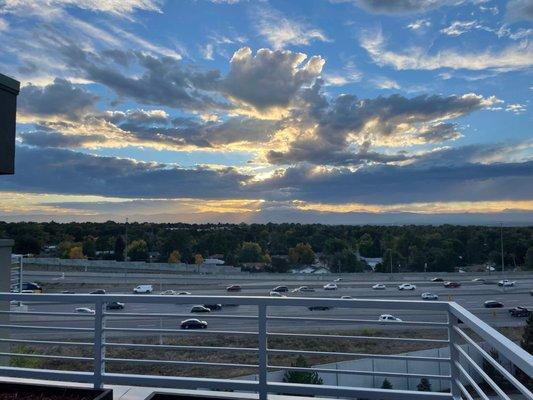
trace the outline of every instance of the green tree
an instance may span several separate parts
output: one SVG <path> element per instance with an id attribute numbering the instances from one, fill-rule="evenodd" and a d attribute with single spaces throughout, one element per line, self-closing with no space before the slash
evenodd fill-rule
<path id="1" fill-rule="evenodd" d="M 122 236 L 118 236 L 115 241 L 114 248 L 114 252 L 115 260 L 118 261 L 124 261 L 125 249 L 126 245 L 124 240 Z"/>
<path id="2" fill-rule="evenodd" d="M 421 379 L 418 385 L 417 386 L 417 390 L 420 391 L 431 392 L 431 385 L 428 379 L 426 378 L 421 378 Z"/>
<path id="3" fill-rule="evenodd" d="M 243 242 L 239 250 L 237 255 L 238 261 L 242 263 L 253 262 L 259 262 L 264 261 L 264 256 L 263 251 L 261 247 L 258 243 L 252 242 Z"/>
<path id="4" fill-rule="evenodd" d="M 381 389 L 386 389 L 390 390 L 393 389 L 393 386 L 390 381 L 386 378 L 382 381 Z"/>
<path id="5" fill-rule="evenodd" d="M 491 363 L 484 359 L 483 360 L 483 370 L 494 382 L 497 385 L 504 391 L 513 388 L 513 386 Z M 500 363 L 499 358 L 499 353 L 494 349 L 490 349 L 490 356 L 498 363 Z"/>
<path id="6" fill-rule="evenodd" d="M 90 258 L 94 258 L 96 254 L 96 240 L 95 238 L 91 236 L 87 236 L 82 243 L 82 247 L 83 253 L 86 256 Z"/>
<path id="7" fill-rule="evenodd" d="M 343 252 L 341 251 L 346 250 L 349 248 L 348 244 L 346 240 L 335 238 L 330 238 L 326 240 L 324 247 L 324 252 L 329 255 L 334 255 L 332 254 Z"/>
<path id="8" fill-rule="evenodd" d="M 323 385 L 323 380 L 319 376 L 316 371 L 286 371 L 282 382 L 291 383 L 312 384 L 319 385 Z M 302 355 L 299 355 L 294 362 L 291 362 L 291 367 L 300 368 L 309 368 L 310 366 L 306 360 Z"/>
<path id="9" fill-rule="evenodd" d="M 522 348 L 523 349 L 528 352 L 528 353 L 533 355 L 533 313 L 530 313 L 527 319 L 524 329 L 520 344 Z"/>
<path id="10" fill-rule="evenodd" d="M 289 262 L 294 265 L 295 264 L 312 264 L 315 260 L 315 254 L 311 246 L 307 243 L 299 243 L 293 248 L 289 249 Z"/>
<path id="11" fill-rule="evenodd" d="M 330 268 L 332 272 L 345 272 L 349 273 L 358 272 L 362 272 L 364 269 L 364 263 L 359 260 L 357 256 L 353 251 L 348 249 L 345 249 L 340 252 L 336 253 L 331 257 L 330 262 Z"/>
<path id="12" fill-rule="evenodd" d="M 178 250 L 174 250 L 169 256 L 168 261 L 168 263 L 180 263 L 181 261 L 181 255 Z"/>
<path id="13" fill-rule="evenodd" d="M 127 251 L 128 257 L 133 261 L 147 261 L 148 257 L 149 250 L 146 241 L 139 239 L 140 240 L 135 240 L 128 246 Z"/>
<path id="14" fill-rule="evenodd" d="M 525 260 L 524 265 L 525 265 L 525 269 L 529 270 L 533 270 L 533 247 L 529 247 L 526 252 L 525 256 Z"/>
<path id="15" fill-rule="evenodd" d="M 373 249 L 374 243 L 371 235 L 367 233 L 365 233 L 359 238 L 358 243 L 358 248 L 361 255 L 365 257 L 371 257 L 373 254 Z"/>
<path id="16" fill-rule="evenodd" d="M 68 258 L 73 259 L 82 259 L 86 258 L 83 253 L 83 251 L 82 246 L 77 245 L 70 248 L 68 255 Z"/>
<path id="17" fill-rule="evenodd" d="M 290 266 L 286 259 L 282 257 L 277 257 L 273 256 L 271 259 L 271 264 L 269 268 L 268 267 L 269 272 L 285 273 L 286 272 L 290 269 Z"/>

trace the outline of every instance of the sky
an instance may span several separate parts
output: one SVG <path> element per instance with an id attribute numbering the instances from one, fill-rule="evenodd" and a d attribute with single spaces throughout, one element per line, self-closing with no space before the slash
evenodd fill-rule
<path id="1" fill-rule="evenodd" d="M 16 174 L 0 178 L 0 220 L 84 221 L 223 222 L 290 222 L 340 224 L 404 224 L 408 223 L 533 224 L 533 43 L 533 2 L 529 0 L 317 0 L 302 1 L 190 0 L 0 0 L 0 72 L 21 81 L 17 120 Z"/>

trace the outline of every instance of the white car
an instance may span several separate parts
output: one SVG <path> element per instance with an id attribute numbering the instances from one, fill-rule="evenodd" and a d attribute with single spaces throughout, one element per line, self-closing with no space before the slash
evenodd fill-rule
<path id="1" fill-rule="evenodd" d="M 438 300 L 439 298 L 440 297 L 436 294 L 434 294 L 429 292 L 425 292 L 421 294 L 421 298 L 424 300 Z"/>
<path id="2" fill-rule="evenodd" d="M 78 313 L 89 314 L 95 314 L 95 310 L 90 308 L 82 307 L 78 308 L 77 308 L 74 310 Z"/>
<path id="3" fill-rule="evenodd" d="M 333 281 L 337 282 L 341 282 L 343 279 L 339 277 L 340 278 L 337 278 Z"/>
<path id="4" fill-rule="evenodd" d="M 164 291 L 163 291 L 159 294 L 162 295 L 174 295 L 177 293 L 173 290 L 166 290 Z"/>
<path id="5" fill-rule="evenodd" d="M 292 290 L 293 293 L 304 292 L 315 292 L 315 289 L 311 288 L 310 288 L 307 286 L 301 286 Z"/>
<path id="6" fill-rule="evenodd" d="M 281 293 L 274 291 L 270 291 L 269 295 L 272 297 L 287 297 Z"/>
<path id="7" fill-rule="evenodd" d="M 386 285 L 379 283 L 372 286 L 373 291 L 374 290 L 384 290 L 386 289 Z"/>
<path id="8" fill-rule="evenodd" d="M 516 282 L 514 281 L 510 281 L 506 279 L 505 279 L 498 282 L 498 286 L 507 287 L 511 287 L 515 286 Z"/>
<path id="9" fill-rule="evenodd" d="M 333 283 L 329 283 L 323 286 L 324 290 L 337 290 L 338 288 L 337 284 Z"/>
<path id="10" fill-rule="evenodd" d="M 348 295 L 345 295 L 340 298 L 342 299 L 353 299 L 353 297 Z"/>
<path id="11" fill-rule="evenodd" d="M 399 318 L 389 314 L 383 314 L 379 317 L 378 321 L 383 322 L 401 322 L 403 321 Z"/>
<path id="12" fill-rule="evenodd" d="M 153 286 L 148 284 L 141 284 L 143 285 L 139 285 L 133 289 L 133 292 L 136 294 L 145 293 L 145 294 L 154 292 L 153 291 Z"/>
<path id="13" fill-rule="evenodd" d="M 398 286 L 398 289 L 401 290 L 415 290 L 416 288 L 416 286 L 412 284 L 408 283 L 404 284 L 402 284 Z"/>

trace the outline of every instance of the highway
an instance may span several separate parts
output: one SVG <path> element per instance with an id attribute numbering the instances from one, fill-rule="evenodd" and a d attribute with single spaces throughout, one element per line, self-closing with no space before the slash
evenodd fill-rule
<path id="1" fill-rule="evenodd" d="M 520 280 L 516 287 L 503 289 L 494 284 L 489 285 L 464 281 L 462 287 L 453 289 L 444 288 L 443 284 L 424 281 L 416 282 L 418 288 L 413 291 L 399 291 L 396 283 L 383 282 L 387 284 L 387 290 L 372 290 L 371 286 L 376 282 L 364 282 L 353 280 L 338 281 L 338 290 L 326 291 L 322 288 L 323 282 L 283 279 L 277 281 L 253 280 L 225 282 L 212 277 L 192 276 L 185 282 L 176 282 L 171 279 L 148 278 L 131 284 L 120 279 L 112 280 L 108 278 L 105 284 L 84 284 L 69 282 L 68 272 L 64 278 L 48 275 L 49 283 L 43 283 L 46 294 L 68 290 L 78 293 L 87 293 L 96 288 L 105 288 L 107 293 L 130 294 L 134 284 L 153 284 L 156 294 L 161 290 L 187 291 L 194 295 L 234 295 L 265 296 L 275 286 L 282 284 L 292 289 L 302 285 L 313 287 L 317 291 L 310 293 L 285 293 L 289 297 L 315 297 L 338 298 L 342 296 L 365 299 L 418 300 L 424 291 L 438 294 L 440 300 L 457 302 L 491 325 L 497 327 L 522 325 L 525 319 L 510 317 L 508 308 L 521 305 L 533 309 L 533 298 L 528 292 L 533 286 L 533 278 Z M 176 329 L 180 320 L 197 317 L 208 321 L 210 330 L 252 332 L 257 330 L 256 310 L 254 306 L 236 306 L 225 307 L 221 310 L 203 314 L 190 314 L 191 304 L 159 304 L 131 303 L 123 310 L 115 311 L 108 317 L 107 326 L 113 328 Z M 300 317 L 354 319 L 372 321 L 377 320 L 380 314 L 390 313 L 404 321 L 446 322 L 446 315 L 426 312 L 352 309 L 339 307 L 324 311 L 311 311 L 304 307 L 269 307 L 269 316 L 286 318 L 269 321 L 269 332 L 345 331 L 364 328 L 387 329 L 410 329 L 405 326 L 397 327 L 390 323 L 359 322 L 322 320 L 302 321 Z M 93 327 L 93 316 L 61 316 L 17 315 L 11 317 L 12 323 L 24 325 L 46 325 L 87 328 Z M 73 313 L 76 307 L 95 307 L 91 304 L 60 304 L 30 303 L 28 311 Z M 80 333 L 66 332 L 18 330 L 16 337 L 49 338 L 58 336 L 81 337 Z M 482 303 L 487 300 L 496 300 L 504 303 L 504 309 L 485 309 Z M 229 294 L 224 288 L 231 283 L 241 284 L 243 291 Z M 142 313 L 179 314 L 178 316 L 164 317 L 145 315 L 131 317 L 130 313 Z M 131 332 L 109 332 L 109 335 L 132 336 Z M 105 276 L 99 279 L 105 281 Z M 144 335 L 149 333 L 136 333 Z"/>

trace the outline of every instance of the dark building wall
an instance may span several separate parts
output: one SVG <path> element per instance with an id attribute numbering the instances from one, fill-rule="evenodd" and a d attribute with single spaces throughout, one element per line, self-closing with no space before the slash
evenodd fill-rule
<path id="1" fill-rule="evenodd" d="M 0 74 L 0 174 L 14 174 L 15 143 L 16 117 L 16 98 L 19 92 L 20 83 L 4 75 Z"/>

